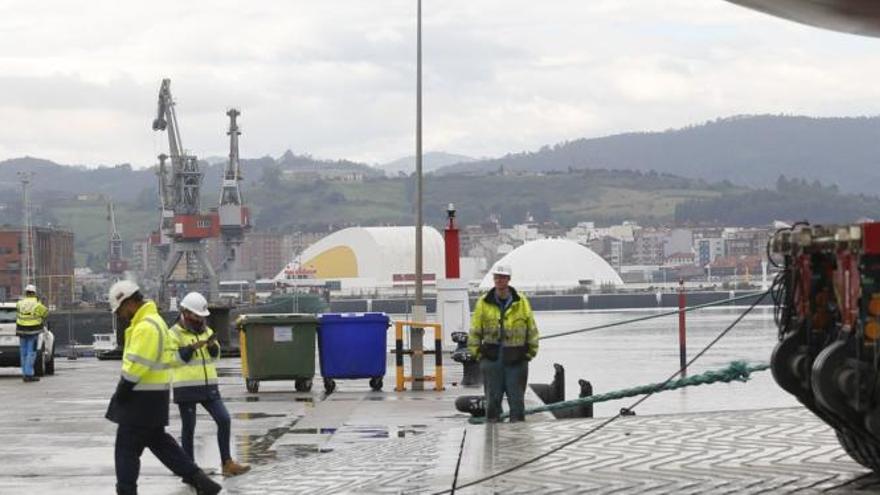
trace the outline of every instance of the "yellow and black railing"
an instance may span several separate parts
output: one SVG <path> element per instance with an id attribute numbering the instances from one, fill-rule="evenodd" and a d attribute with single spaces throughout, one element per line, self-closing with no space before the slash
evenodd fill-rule
<path id="1" fill-rule="evenodd" d="M 396 384 L 395 391 L 406 391 L 405 383 L 418 381 L 425 382 L 433 381 L 435 385 L 434 389 L 438 391 L 444 390 L 443 379 L 442 348 L 442 325 L 438 323 L 415 322 L 409 321 L 394 321 L 395 331 L 396 377 Z M 411 329 L 418 328 L 431 328 L 434 333 L 434 350 L 422 350 L 404 349 L 403 339 L 404 327 Z M 405 354 L 422 360 L 424 354 L 435 354 L 435 375 L 418 378 L 411 376 L 406 376 L 404 370 L 404 358 Z"/>

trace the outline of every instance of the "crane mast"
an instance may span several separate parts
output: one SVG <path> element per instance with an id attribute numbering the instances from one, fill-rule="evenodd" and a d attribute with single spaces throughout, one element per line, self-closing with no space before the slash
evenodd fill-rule
<path id="1" fill-rule="evenodd" d="M 108 247 L 108 256 L 107 267 L 109 272 L 115 274 L 122 274 L 127 268 L 127 264 L 123 257 L 123 241 L 117 229 L 114 206 L 112 201 L 108 201 L 107 205 L 110 233 Z"/>
<path id="2" fill-rule="evenodd" d="M 223 255 L 219 271 L 222 277 L 233 279 L 241 278 L 238 262 L 238 251 L 244 239 L 244 234 L 250 227 L 248 210 L 243 204 L 243 199 L 240 186 L 242 179 L 239 154 L 239 137 L 241 133 L 237 121 L 240 111 L 232 107 L 226 113 L 230 120 L 228 134 L 230 138 L 230 144 L 229 159 L 226 166 L 221 187 L 219 205 L 219 216 Z"/>

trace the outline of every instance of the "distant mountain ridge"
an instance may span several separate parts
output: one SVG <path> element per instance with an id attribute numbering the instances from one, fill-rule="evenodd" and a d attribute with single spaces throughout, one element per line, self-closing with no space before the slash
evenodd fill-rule
<path id="1" fill-rule="evenodd" d="M 499 170 L 539 172 L 573 169 L 625 169 L 657 172 L 710 181 L 728 180 L 733 183 L 753 187 L 772 187 L 779 175 L 820 181 L 824 184 L 837 184 L 843 191 L 876 194 L 880 171 L 880 117 L 817 118 L 800 116 L 755 115 L 724 118 L 688 127 L 660 132 L 631 133 L 571 141 L 543 147 L 539 151 L 511 154 L 499 158 L 449 166 L 437 170 L 442 174 L 455 173 L 484 174 Z"/>

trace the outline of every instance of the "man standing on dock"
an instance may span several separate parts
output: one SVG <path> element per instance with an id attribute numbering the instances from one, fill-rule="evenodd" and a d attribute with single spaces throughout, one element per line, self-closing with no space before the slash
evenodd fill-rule
<path id="1" fill-rule="evenodd" d="M 157 309 L 155 302 L 145 299 L 134 282 L 122 280 L 110 287 L 109 300 L 112 313 L 131 322 L 124 332 L 123 362 L 120 379 L 106 414 L 106 418 L 118 424 L 115 446 L 116 494 L 136 494 L 140 467 L 140 457 L 145 447 L 149 448 L 162 463 L 187 483 L 195 487 L 199 494 L 217 494 L 222 487 L 209 478 L 189 457 L 171 435 L 165 431 L 169 418 L 171 376 L 170 369 L 174 348 L 174 339 Z"/>
<path id="2" fill-rule="evenodd" d="M 25 288 L 25 296 L 16 304 L 16 333 L 20 341 L 20 354 L 23 382 L 33 382 L 41 380 L 34 373 L 34 365 L 36 357 L 38 337 L 42 330 L 48 317 L 48 310 L 37 297 L 37 290 L 34 284 L 28 284 Z"/>
<path id="3" fill-rule="evenodd" d="M 497 421 L 501 413 L 503 395 L 507 395 L 511 422 L 524 421 L 525 417 L 524 396 L 528 378 L 528 362 L 536 356 L 538 349 L 538 332 L 531 307 L 526 297 L 509 285 L 512 273 L 510 266 L 497 265 L 492 268 L 494 288 L 478 299 L 473 313 L 468 343 L 469 352 L 479 360 L 484 379 L 484 385 L 487 403 L 486 416 L 489 422 Z"/>

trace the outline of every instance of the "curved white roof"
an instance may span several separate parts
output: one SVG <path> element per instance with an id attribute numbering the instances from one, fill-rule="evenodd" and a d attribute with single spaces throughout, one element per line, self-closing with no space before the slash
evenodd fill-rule
<path id="1" fill-rule="evenodd" d="M 577 287 L 584 281 L 591 280 L 593 287 L 609 283 L 622 286 L 624 282 L 615 271 L 604 259 L 588 248 L 573 241 L 562 239 L 542 239 L 529 242 L 517 248 L 500 259 L 495 265 L 509 265 L 512 270 L 511 285 L 518 289 L 534 290 L 539 289 L 565 289 Z M 491 268 L 481 281 L 480 288 L 487 289 L 493 286 L 492 272 Z"/>
<path id="2" fill-rule="evenodd" d="M 415 226 L 397 227 L 353 227 L 334 232 L 308 247 L 296 260 L 303 269 L 313 268 L 317 269 L 316 277 L 320 279 L 332 279 L 343 280 L 343 286 L 374 287 L 392 285 L 395 275 L 411 276 L 415 270 Z M 442 235 L 434 227 L 423 227 L 423 274 L 433 274 L 437 278 L 444 277 L 444 247 Z M 285 269 L 275 276 L 276 281 L 285 277 Z"/>

